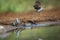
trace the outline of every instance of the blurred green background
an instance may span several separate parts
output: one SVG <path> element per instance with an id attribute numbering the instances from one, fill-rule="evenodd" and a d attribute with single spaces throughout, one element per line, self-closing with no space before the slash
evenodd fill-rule
<path id="1" fill-rule="evenodd" d="M 3 11 L 7 12 L 5 11 L 14 12 L 25 12 L 33 9 L 34 2 L 37 0 L 0 0 L 0 12 L 5 12 Z M 38 0 L 42 2 L 41 3 L 47 8 L 48 5 L 49 7 L 49 5 L 54 7 L 55 8 L 60 7 L 60 0 Z"/>

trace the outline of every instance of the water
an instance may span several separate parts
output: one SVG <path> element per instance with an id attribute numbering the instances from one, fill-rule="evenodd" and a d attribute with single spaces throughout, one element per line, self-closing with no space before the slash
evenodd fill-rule
<path id="1" fill-rule="evenodd" d="M 38 40 L 44 40 L 40 38 L 39 38 Z"/>
<path id="2" fill-rule="evenodd" d="M 41 27 L 48 26 L 50 24 L 45 24 L 41 23 L 43 24 L 28 24 L 25 26 L 23 26 L 27 29 L 32 29 L 32 27 Z"/>
<path id="3" fill-rule="evenodd" d="M 5 38 L 9 36 L 11 34 L 9 33 L 4 33 L 0 35 L 0 38 Z"/>
<path id="4" fill-rule="evenodd" d="M 0 38 L 4 38 L 10 35 L 10 33 L 5 33 L 7 30 L 4 28 L 5 27 L 0 25 Z"/>
<path id="5" fill-rule="evenodd" d="M 22 26 L 23 28 L 28 28 L 28 29 L 31 29 L 32 27 L 44 27 L 44 26 L 48 26 L 52 24 L 54 25 L 54 24 L 57 24 L 60 23 L 60 22 L 45 22 L 45 23 L 37 23 L 37 24 L 26 24 L 26 26 Z M 10 26 L 9 25 L 7 26 L 6 24 L 5 26 L 0 26 L 0 30 L 2 32 L 2 34 L 0 34 L 0 38 L 4 38 L 10 35 L 10 33 L 3 33 L 7 31 L 7 29 L 12 29 L 12 28 L 10 28 Z M 14 33 L 16 34 L 16 38 L 18 38 L 20 34 L 21 30 L 18 31 Z M 6 27 L 7 29 L 3 28 Z M 3 31 L 5 31 L 3 32 Z M 14 28 L 14 27 L 13 28 Z"/>
<path id="6" fill-rule="evenodd" d="M 21 31 L 20 29 L 19 31 L 15 32 L 16 36 L 16 38 L 18 38 Z"/>

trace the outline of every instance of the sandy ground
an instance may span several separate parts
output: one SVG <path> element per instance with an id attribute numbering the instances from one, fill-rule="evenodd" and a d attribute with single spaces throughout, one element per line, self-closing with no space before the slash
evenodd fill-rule
<path id="1" fill-rule="evenodd" d="M 45 10 L 40 13 L 38 13 L 34 11 L 30 11 L 26 13 L 18 13 L 10 12 L 6 12 L 0 13 L 0 23 L 4 22 L 5 23 L 11 22 L 15 21 L 16 18 L 20 18 L 18 19 L 22 21 L 23 19 L 24 21 L 31 20 L 35 20 L 39 21 L 37 20 L 42 21 L 59 21 L 60 19 L 60 8 L 56 8 L 58 9 Z"/>

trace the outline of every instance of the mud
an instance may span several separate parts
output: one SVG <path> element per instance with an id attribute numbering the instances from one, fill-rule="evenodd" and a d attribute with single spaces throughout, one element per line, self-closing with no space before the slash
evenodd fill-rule
<path id="1" fill-rule="evenodd" d="M 2 22 L 7 23 L 10 22 L 8 23 L 15 21 L 16 18 L 19 18 L 20 21 L 25 20 L 23 21 L 31 20 L 44 21 L 59 21 L 60 19 L 60 8 L 56 8 L 58 9 L 45 10 L 39 13 L 38 13 L 35 11 L 31 11 L 24 13 L 25 12 L 21 13 L 8 12 L 4 12 L 0 13 L 0 23 L 4 23 Z"/>

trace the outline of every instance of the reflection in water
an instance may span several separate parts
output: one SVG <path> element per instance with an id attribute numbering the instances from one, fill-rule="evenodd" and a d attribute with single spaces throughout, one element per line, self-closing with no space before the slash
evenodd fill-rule
<path id="1" fill-rule="evenodd" d="M 5 27 L 0 25 L 0 38 L 4 38 L 10 35 L 10 33 L 5 33 L 7 30 L 4 28 Z"/>
<path id="2" fill-rule="evenodd" d="M 40 38 L 39 38 L 38 40 L 44 40 Z"/>
<path id="3" fill-rule="evenodd" d="M 5 38 L 9 36 L 11 34 L 9 33 L 2 33 L 4 34 L 0 34 L 0 38 Z"/>
<path id="4" fill-rule="evenodd" d="M 16 35 L 16 38 L 18 38 L 21 31 L 20 29 L 19 31 L 15 31 Z"/>
<path id="5" fill-rule="evenodd" d="M 16 40 L 19 40 L 19 36 L 22 30 L 18 30 L 16 31 L 15 32 L 16 36 Z"/>
<path id="6" fill-rule="evenodd" d="M 35 24 L 27 24 L 24 26 L 22 26 L 22 29 L 20 29 L 16 31 L 15 30 L 16 38 L 18 38 L 20 33 L 23 29 L 27 28 L 31 29 L 33 27 L 39 27 L 48 26 L 52 24 L 58 24 L 60 22 L 49 22 L 51 23 L 47 22 L 49 23 L 45 23 Z M 5 26 L 0 26 L 0 38 L 4 38 L 10 35 L 10 33 L 4 33 L 8 30 L 3 27 Z M 7 28 L 11 29 L 9 27 L 11 26 L 7 25 L 10 26 Z M 6 25 L 5 25 L 6 27 L 8 26 Z M 13 28 L 14 28 L 14 27 L 13 26 Z"/>

